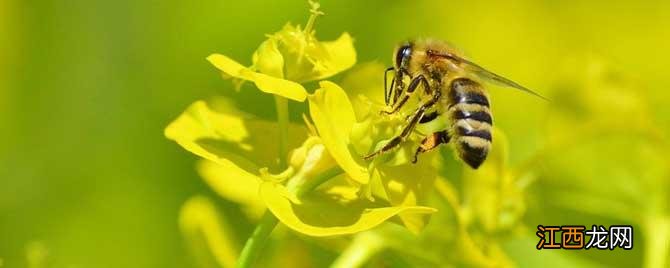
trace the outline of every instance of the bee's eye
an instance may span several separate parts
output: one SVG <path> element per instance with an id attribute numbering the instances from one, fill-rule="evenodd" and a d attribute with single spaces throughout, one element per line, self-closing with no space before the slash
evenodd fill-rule
<path id="1" fill-rule="evenodd" d="M 410 44 L 405 44 L 399 48 L 397 52 L 395 60 L 396 60 L 396 67 L 401 68 L 404 61 L 408 60 L 411 54 L 411 49 L 412 49 Z"/>

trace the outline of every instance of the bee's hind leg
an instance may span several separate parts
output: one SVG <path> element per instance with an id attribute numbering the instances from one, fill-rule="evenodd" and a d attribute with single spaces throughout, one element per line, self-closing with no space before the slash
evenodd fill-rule
<path id="1" fill-rule="evenodd" d="M 393 105 L 394 106 L 391 111 L 381 111 L 381 113 L 390 115 L 395 113 L 401 109 L 409 98 L 414 92 L 418 87 L 419 85 L 423 85 L 426 92 L 430 93 L 430 87 L 428 81 L 424 75 L 418 75 L 411 80 L 406 92 L 402 99 L 398 102 Z"/>
<path id="2" fill-rule="evenodd" d="M 417 149 L 414 156 L 412 163 L 416 163 L 418 159 L 418 155 L 425 152 L 429 151 L 437 147 L 441 144 L 446 144 L 450 141 L 450 137 L 446 129 L 441 131 L 435 132 L 425 137 L 422 141 L 420 145 Z"/>

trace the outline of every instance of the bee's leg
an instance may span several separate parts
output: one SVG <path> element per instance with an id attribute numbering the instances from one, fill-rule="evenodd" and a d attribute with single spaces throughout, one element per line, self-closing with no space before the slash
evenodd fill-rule
<path id="1" fill-rule="evenodd" d="M 404 88 L 403 78 L 405 75 L 409 76 L 409 74 L 406 70 L 402 69 L 400 69 L 396 71 L 396 75 L 393 80 L 391 86 L 392 89 L 395 89 L 395 94 L 393 94 L 392 105 L 392 106 L 396 104 L 398 99 L 403 92 Z M 394 84 L 396 84 L 395 86 L 394 88 Z"/>
<path id="2" fill-rule="evenodd" d="M 416 163 L 418 159 L 418 155 L 425 152 L 429 151 L 437 147 L 441 144 L 447 144 L 450 139 L 447 129 L 442 131 L 435 132 L 430 135 L 425 137 L 422 141 L 420 145 L 417 149 L 414 156 L 412 163 Z"/>
<path id="3" fill-rule="evenodd" d="M 390 111 L 383 111 L 380 113 L 389 114 L 393 114 L 400 110 L 401 107 L 406 103 L 409 98 L 414 92 L 417 87 L 422 84 L 424 85 L 424 90 L 428 92 L 430 92 L 430 88 L 427 80 L 423 75 L 419 75 L 414 78 L 411 81 L 404 96 L 403 97 L 399 102 L 395 103 L 393 109 Z"/>
<path id="4" fill-rule="evenodd" d="M 368 155 L 364 157 L 367 160 L 371 159 L 378 155 L 388 151 L 396 147 L 407 138 L 414 128 L 424 115 L 426 110 L 432 107 L 436 103 L 439 98 L 439 93 L 438 97 L 432 99 L 424 104 L 416 110 L 411 119 L 409 123 L 404 127 L 402 131 L 399 135 L 395 137 L 379 150 Z"/>
<path id="5" fill-rule="evenodd" d="M 388 105 L 390 101 L 392 92 L 394 91 L 392 89 L 394 85 L 394 80 L 391 84 L 391 88 L 390 90 L 387 86 L 388 80 L 387 76 L 390 71 L 395 71 L 395 69 L 394 67 L 390 67 L 386 69 L 384 75 L 384 92 L 385 104 Z"/>
<path id="6" fill-rule="evenodd" d="M 431 122 L 441 114 L 437 111 L 432 111 L 434 112 L 427 113 L 420 119 L 419 123 L 421 124 Z"/>

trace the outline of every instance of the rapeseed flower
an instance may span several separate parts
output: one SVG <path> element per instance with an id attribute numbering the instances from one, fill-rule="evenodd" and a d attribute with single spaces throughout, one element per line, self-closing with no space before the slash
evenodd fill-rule
<path id="1" fill-rule="evenodd" d="M 400 223 L 413 233 L 418 233 L 426 224 L 428 214 L 435 212 L 434 208 L 423 206 L 426 192 L 432 187 L 436 174 L 429 157 L 417 165 L 409 164 L 407 148 L 400 148 L 400 153 L 386 155 L 371 163 L 365 162 L 361 156 L 384 143 L 404 126 L 404 114 L 382 117 L 378 113 L 383 107 L 377 99 L 377 93 L 381 87 L 379 65 L 370 64 L 351 72 L 345 82 L 352 88 L 346 91 L 336 83 L 323 80 L 312 94 L 301 83 L 328 78 L 351 67 L 355 62 L 356 55 L 351 37 L 345 32 L 336 41 L 322 42 L 315 37 L 314 20 L 321 14 L 316 3 L 311 2 L 311 16 L 305 28 L 288 24 L 279 32 L 269 35 L 254 53 L 251 67 L 246 67 L 221 54 L 213 54 L 207 59 L 227 76 L 253 82 L 259 90 L 275 95 L 279 120 L 275 122 L 260 119 L 236 108 L 232 101 L 222 98 L 195 102 L 165 129 L 166 137 L 176 142 L 185 149 L 203 158 L 196 167 L 204 179 L 221 197 L 240 204 L 251 220 L 260 220 L 259 226 L 243 250 L 239 261 L 241 266 L 247 266 L 257 253 L 257 244 L 270 234 L 277 220 L 297 232 L 312 236 L 325 236 L 354 234 L 373 228 L 389 220 Z M 188 215 L 209 215 L 212 208 L 200 198 L 185 206 L 182 215 L 183 228 L 187 234 L 199 226 L 209 233 L 227 233 L 223 231 L 212 231 L 216 223 L 213 216 L 199 216 L 206 223 L 189 223 Z M 309 116 L 303 125 L 288 122 L 288 113 L 285 98 L 298 101 L 308 100 Z M 220 256 L 230 256 L 231 246 L 217 246 Z M 369 95 L 372 84 L 358 84 L 351 82 L 360 80 L 375 81 L 375 94 Z M 261 217 L 265 208 L 271 213 Z M 228 257 L 218 263 L 230 263 Z"/>
<path id="2" fill-rule="evenodd" d="M 315 35 L 314 24 L 317 17 L 323 14 L 319 9 L 319 3 L 311 2 L 311 15 L 304 29 L 299 25 L 295 26 L 289 23 L 276 33 L 267 35 L 267 39 L 260 45 L 252 57 L 252 65 L 248 68 L 222 54 L 212 54 L 207 58 L 212 64 L 226 75 L 239 79 L 254 82 L 257 88 L 263 92 L 278 95 L 296 101 L 304 101 L 308 93 L 301 83 L 328 78 L 353 66 L 356 61 L 356 54 L 351 36 L 345 32 L 337 39 L 333 41 L 319 41 Z"/>

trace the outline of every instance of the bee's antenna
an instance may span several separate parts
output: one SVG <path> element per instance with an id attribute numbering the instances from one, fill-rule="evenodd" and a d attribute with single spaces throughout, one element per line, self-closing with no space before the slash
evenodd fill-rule
<path id="1" fill-rule="evenodd" d="M 387 80 L 387 75 L 389 71 L 395 71 L 394 67 L 390 67 L 386 69 L 384 75 L 384 92 L 385 104 L 388 106 L 391 96 L 392 92 L 392 89 L 395 81 L 392 81 L 391 88 L 391 90 L 388 89 L 387 84 L 388 78 Z"/>

